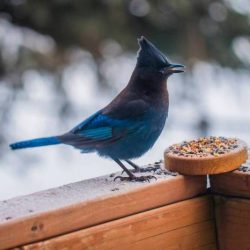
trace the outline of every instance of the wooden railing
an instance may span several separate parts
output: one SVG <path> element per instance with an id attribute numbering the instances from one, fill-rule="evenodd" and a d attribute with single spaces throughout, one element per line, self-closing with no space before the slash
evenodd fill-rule
<path id="1" fill-rule="evenodd" d="M 106 176 L 71 184 L 41 192 L 0 202 L 0 249 L 6 249 L 10 248 L 31 250 L 36 249 L 154 249 L 165 249 L 192 250 L 197 249 L 210 250 L 214 249 L 227 250 L 250 250 L 250 166 L 246 164 L 242 169 L 229 173 L 210 177 L 211 188 L 207 189 L 207 180 L 206 176 L 156 175 L 157 180 L 150 183 L 141 183 L 113 181 L 114 177 Z"/>

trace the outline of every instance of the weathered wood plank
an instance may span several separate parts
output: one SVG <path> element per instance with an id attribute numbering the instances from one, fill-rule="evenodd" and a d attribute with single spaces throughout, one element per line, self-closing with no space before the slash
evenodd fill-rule
<path id="1" fill-rule="evenodd" d="M 143 249 L 177 249 L 181 250 L 196 249 L 215 249 L 215 234 L 213 216 L 213 202 L 211 197 L 207 196 L 196 198 L 181 202 L 133 215 L 100 225 L 85 229 L 61 236 L 56 237 L 45 241 L 25 246 L 20 249 L 25 250 L 35 250 L 40 249 L 53 250 L 70 249 L 74 250 L 81 249 L 120 249 L 118 250 L 132 249 L 136 250 Z"/>
<path id="2" fill-rule="evenodd" d="M 206 192 L 206 181 L 205 177 L 195 176 L 197 177 L 185 176 L 156 175 L 157 180 L 150 183 L 141 183 L 113 182 L 113 178 L 107 176 L 84 181 L 45 191 L 22 197 L 0 202 L 0 249 L 13 247 L 37 241 L 78 230 L 126 216 L 151 209 L 197 196 L 199 194 Z"/>
<path id="3" fill-rule="evenodd" d="M 215 196 L 215 212 L 216 216 L 217 236 L 220 250 L 250 250 L 250 199 L 245 199 L 231 198 L 220 196 Z"/>
<path id="4" fill-rule="evenodd" d="M 124 248 L 120 248 L 121 250 L 125 250 L 131 249 L 136 250 L 149 249 L 147 250 L 169 249 L 188 250 L 192 250 L 195 248 L 202 249 L 203 245 L 214 241 L 214 221 L 206 221 L 208 222 L 203 222 L 195 224 L 169 232 L 163 233 L 154 237 L 151 237 L 141 241 L 135 243 L 128 246 Z"/>
<path id="5" fill-rule="evenodd" d="M 213 192 L 221 194 L 234 196 L 250 198 L 250 161 L 249 159 L 246 163 L 241 166 L 240 170 L 235 170 L 235 171 L 223 174 L 215 175 L 210 176 L 211 188 Z"/>
<path id="6" fill-rule="evenodd" d="M 204 245 L 197 248 L 192 249 L 194 250 L 217 250 L 218 249 L 215 243 L 212 244 Z"/>
<path id="7" fill-rule="evenodd" d="M 236 171 L 224 174 L 210 176 L 211 186 L 213 192 L 226 195 L 230 195 L 239 197 L 243 197 L 250 198 L 250 171 L 248 172 L 244 172 L 237 170 Z"/>

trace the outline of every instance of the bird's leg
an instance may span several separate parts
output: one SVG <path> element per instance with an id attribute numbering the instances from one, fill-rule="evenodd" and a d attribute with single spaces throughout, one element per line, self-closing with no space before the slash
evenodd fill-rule
<path id="1" fill-rule="evenodd" d="M 135 169 L 131 171 L 133 172 L 141 172 L 142 168 L 137 165 L 131 161 L 129 160 L 125 160 L 126 162 L 134 168 Z"/>
<path id="2" fill-rule="evenodd" d="M 138 177 L 136 176 L 125 167 L 121 161 L 115 158 L 112 159 L 127 173 L 128 177 L 120 176 L 115 177 L 114 180 L 115 181 L 116 179 L 120 179 L 122 181 L 126 180 L 129 181 L 136 181 L 141 182 L 148 181 L 149 183 L 150 179 L 156 179 L 156 177 L 151 175 L 147 176 L 138 176 Z"/>
<path id="3" fill-rule="evenodd" d="M 133 178 L 134 177 L 133 173 L 128 170 L 122 163 L 121 161 L 117 159 L 113 159 L 123 170 L 124 171 L 125 171 L 130 178 Z"/>
<path id="4" fill-rule="evenodd" d="M 154 172 L 159 169 L 160 169 L 160 165 L 158 164 L 153 166 L 149 166 L 144 168 L 140 167 L 131 161 L 129 160 L 125 160 L 126 162 L 134 168 L 135 169 L 131 171 L 134 172 L 149 172 L 154 171 Z"/>

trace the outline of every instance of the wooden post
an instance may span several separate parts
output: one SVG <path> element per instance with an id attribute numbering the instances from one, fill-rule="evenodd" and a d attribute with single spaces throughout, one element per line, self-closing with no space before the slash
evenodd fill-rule
<path id="1" fill-rule="evenodd" d="M 246 199 L 232 198 L 220 196 L 215 196 L 215 209 L 217 232 L 217 237 L 220 250 L 250 250 L 250 199 Z"/>
<path id="2" fill-rule="evenodd" d="M 215 200 L 215 210 L 217 230 L 217 237 L 220 250 L 250 250 L 250 161 L 243 165 L 240 169 L 233 172 L 218 175 L 210 176 L 212 192 L 216 193 Z"/>

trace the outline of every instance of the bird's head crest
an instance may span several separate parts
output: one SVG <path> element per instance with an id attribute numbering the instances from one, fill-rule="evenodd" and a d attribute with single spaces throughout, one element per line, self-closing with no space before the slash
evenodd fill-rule
<path id="1" fill-rule="evenodd" d="M 138 41 L 140 48 L 137 55 L 137 66 L 140 67 L 149 67 L 154 68 L 158 70 L 165 69 L 171 69 L 171 73 L 176 73 L 183 72 L 183 70 L 179 69 L 174 69 L 174 67 L 181 68 L 185 67 L 184 66 L 179 64 L 171 64 L 167 57 L 158 49 L 147 39 L 145 37 L 141 36 L 142 37 L 138 39 Z"/>
<path id="2" fill-rule="evenodd" d="M 138 39 L 139 47 L 140 45 L 140 50 L 138 51 L 137 64 L 139 66 L 145 67 L 149 66 L 154 67 L 163 67 L 169 65 L 170 63 L 165 55 L 158 49 L 148 40 L 144 37 L 142 35 L 142 37 Z"/>

